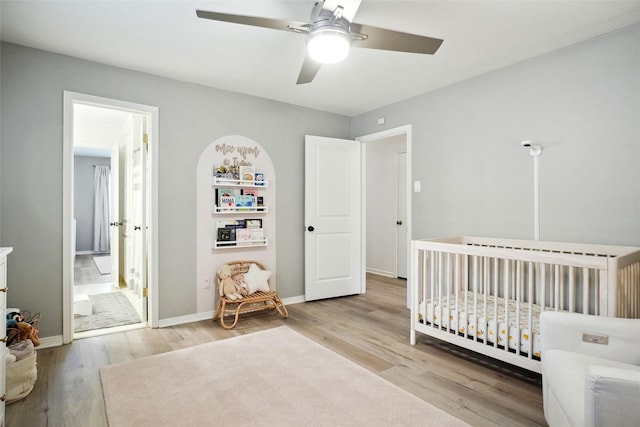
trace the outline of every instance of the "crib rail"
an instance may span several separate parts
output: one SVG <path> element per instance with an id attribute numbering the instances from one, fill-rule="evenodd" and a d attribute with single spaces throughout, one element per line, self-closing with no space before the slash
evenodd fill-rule
<path id="1" fill-rule="evenodd" d="M 640 317 L 640 249 L 624 247 L 468 237 L 455 237 L 443 239 L 412 241 L 412 342 L 415 342 L 415 331 L 423 332 L 491 356 L 538 372 L 540 359 L 538 325 L 540 311 L 559 310 L 605 316 Z"/>

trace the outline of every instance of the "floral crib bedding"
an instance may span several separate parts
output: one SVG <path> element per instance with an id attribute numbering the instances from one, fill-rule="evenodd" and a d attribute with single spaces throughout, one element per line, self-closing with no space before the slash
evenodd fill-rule
<path id="1" fill-rule="evenodd" d="M 487 296 L 479 293 L 474 306 L 474 293 L 470 291 L 461 291 L 458 295 L 457 309 L 455 294 L 439 299 L 421 301 L 419 305 L 419 321 L 424 322 L 425 319 L 437 326 L 456 331 L 461 334 L 494 344 L 497 336 L 497 344 L 503 346 L 508 342 L 508 348 L 515 351 L 519 347 L 520 352 L 529 354 L 533 344 L 533 357 L 541 357 L 540 345 L 539 320 L 542 307 L 536 304 L 532 304 L 532 329 L 529 328 L 529 304 L 521 301 L 518 312 L 517 301 L 509 299 L 505 308 L 505 299 L 501 297 Z M 497 298 L 497 310 L 494 309 Z"/>

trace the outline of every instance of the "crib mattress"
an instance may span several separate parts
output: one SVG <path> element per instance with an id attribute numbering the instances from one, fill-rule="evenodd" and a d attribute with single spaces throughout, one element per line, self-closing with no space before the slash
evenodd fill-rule
<path id="1" fill-rule="evenodd" d="M 537 357 L 541 355 L 540 346 L 539 317 L 543 307 L 532 304 L 532 328 L 529 327 L 529 304 L 521 302 L 518 314 L 516 300 L 508 300 L 506 305 L 504 298 L 477 294 L 477 302 L 474 309 L 474 296 L 472 291 L 461 291 L 458 295 L 457 306 L 455 295 L 451 295 L 447 298 L 421 301 L 419 308 L 419 320 L 429 322 L 437 326 L 452 330 L 469 337 L 477 336 L 478 339 L 493 344 L 497 344 L 503 346 L 508 345 L 509 349 L 529 354 L 533 346 L 533 355 Z M 494 308 L 497 299 L 497 310 Z M 467 299 L 465 306 L 465 295 Z"/>

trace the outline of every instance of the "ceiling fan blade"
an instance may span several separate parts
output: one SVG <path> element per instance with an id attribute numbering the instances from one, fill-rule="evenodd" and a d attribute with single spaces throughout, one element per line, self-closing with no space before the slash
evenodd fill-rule
<path id="1" fill-rule="evenodd" d="M 354 40 L 353 45 L 355 47 L 384 50 L 414 53 L 425 54 L 434 54 L 442 44 L 443 40 L 435 38 L 390 30 L 372 26 L 353 23 L 351 27 L 352 32 L 368 35 L 367 40 Z"/>
<path id="2" fill-rule="evenodd" d="M 307 54 L 302 65 L 296 84 L 303 84 L 310 83 L 314 78 L 320 69 L 322 64 L 313 60 Z"/>
<path id="3" fill-rule="evenodd" d="M 199 10 L 196 10 L 196 14 L 200 18 L 231 23 L 253 26 L 272 29 L 286 31 L 295 31 L 292 27 L 299 29 L 301 27 L 307 26 L 307 23 L 303 22 L 292 21 L 268 18 L 247 16 L 222 13 Z"/>

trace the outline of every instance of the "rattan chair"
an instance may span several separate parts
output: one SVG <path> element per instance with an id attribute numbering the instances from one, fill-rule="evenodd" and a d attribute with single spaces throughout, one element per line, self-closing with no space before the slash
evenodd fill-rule
<path id="1" fill-rule="evenodd" d="M 219 319 L 221 326 L 226 329 L 231 329 L 236 326 L 239 319 L 240 314 L 265 310 L 275 310 L 284 318 L 288 318 L 288 312 L 284 304 L 276 291 L 271 290 L 267 291 L 257 291 L 241 299 L 233 300 L 224 296 L 220 280 L 218 280 L 219 299 L 217 309 L 213 319 L 215 321 Z M 262 263 L 255 261 L 233 261 L 226 264 L 231 267 L 232 273 L 232 277 L 238 274 L 243 274 L 248 272 L 251 264 L 254 264 L 262 270 L 267 270 Z M 234 316 L 232 324 L 225 323 L 225 316 Z"/>

